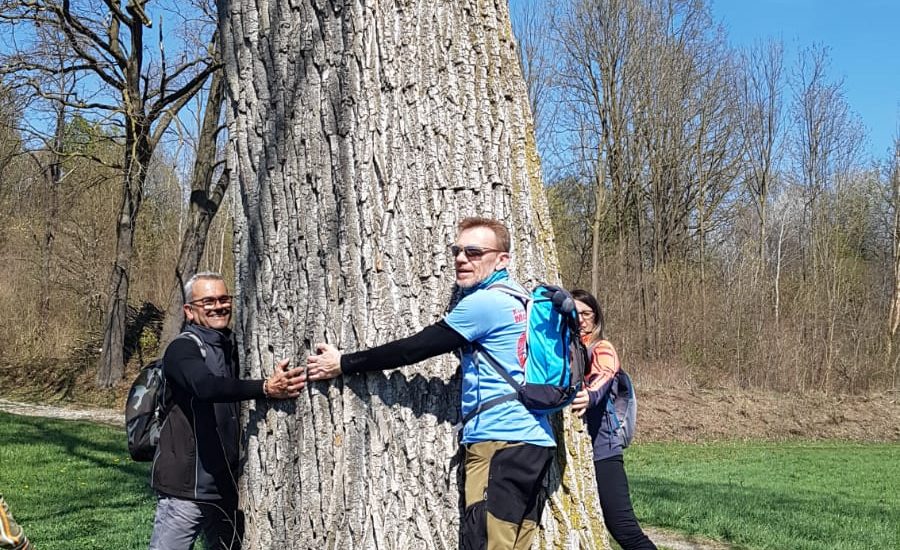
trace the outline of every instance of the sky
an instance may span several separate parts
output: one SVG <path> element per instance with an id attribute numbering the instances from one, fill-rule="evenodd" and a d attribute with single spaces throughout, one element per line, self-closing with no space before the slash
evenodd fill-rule
<path id="1" fill-rule="evenodd" d="M 828 46 L 831 62 L 829 74 L 831 82 L 842 79 L 847 103 L 860 117 L 867 129 L 868 141 L 866 150 L 871 159 L 887 159 L 895 137 L 900 136 L 900 0 L 711 0 L 712 14 L 726 29 L 729 40 L 733 46 L 745 46 L 769 38 L 781 39 L 785 47 L 785 69 L 795 66 L 798 50 L 816 43 Z"/>

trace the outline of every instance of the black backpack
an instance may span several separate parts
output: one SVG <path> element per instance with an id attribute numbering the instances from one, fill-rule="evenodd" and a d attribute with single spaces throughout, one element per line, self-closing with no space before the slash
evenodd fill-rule
<path id="1" fill-rule="evenodd" d="M 132 384 L 129 392 L 125 410 L 125 416 L 128 450 L 133 460 L 141 462 L 152 461 L 155 455 L 161 428 L 168 409 L 169 394 L 167 390 L 163 370 L 163 362 L 161 358 L 153 361 L 142 369 Z M 198 344 L 202 356 L 206 358 L 206 350 L 201 338 L 190 332 L 182 332 L 176 338 L 190 338 Z"/>

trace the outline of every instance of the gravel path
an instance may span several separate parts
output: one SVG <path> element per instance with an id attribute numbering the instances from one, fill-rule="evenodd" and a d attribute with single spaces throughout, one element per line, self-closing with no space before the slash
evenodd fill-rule
<path id="1" fill-rule="evenodd" d="M 0 411 L 22 415 L 74 420 L 89 421 L 119 427 L 124 427 L 124 412 L 107 409 L 66 408 L 46 405 L 23 403 L 0 399 Z"/>
<path id="2" fill-rule="evenodd" d="M 667 550 L 731 550 L 731 546 L 719 542 L 686 535 L 677 532 L 650 527 L 644 527 L 644 531 L 653 542 L 658 546 Z"/>
<path id="3" fill-rule="evenodd" d="M 20 415 L 94 422 L 119 427 L 124 427 L 124 412 L 108 409 L 78 409 L 36 404 L 23 403 L 0 399 L 0 411 Z M 729 550 L 731 547 L 721 543 L 685 536 L 676 532 L 653 528 L 646 528 L 645 530 L 654 543 L 667 550 Z"/>

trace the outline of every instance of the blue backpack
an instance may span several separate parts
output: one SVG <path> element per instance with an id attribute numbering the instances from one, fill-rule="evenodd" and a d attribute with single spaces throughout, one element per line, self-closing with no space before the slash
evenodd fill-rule
<path id="1" fill-rule="evenodd" d="M 487 288 L 502 291 L 522 301 L 526 310 L 526 359 L 524 367 L 525 376 L 524 383 L 515 380 L 503 366 L 478 343 L 473 344 L 476 361 L 483 357 L 512 388 L 513 392 L 482 402 L 462 419 L 464 424 L 481 412 L 508 401 L 518 400 L 532 413 L 542 415 L 553 413 L 569 405 L 583 384 L 585 368 L 589 360 L 586 348 L 581 341 L 579 321 L 573 298 L 567 291 L 559 287 L 543 284 L 536 286 L 530 295 L 523 293 L 520 289 L 497 282 Z"/>
<path id="2" fill-rule="evenodd" d="M 606 410 L 610 417 L 612 427 L 621 440 L 623 448 L 628 447 L 633 439 L 636 427 L 637 402 L 632 379 L 625 371 L 620 368 L 615 377 L 614 383 L 607 394 L 606 403 Z"/>

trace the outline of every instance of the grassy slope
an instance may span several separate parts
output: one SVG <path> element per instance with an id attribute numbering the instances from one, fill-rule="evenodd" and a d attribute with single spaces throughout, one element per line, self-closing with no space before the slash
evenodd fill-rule
<path id="1" fill-rule="evenodd" d="M 0 488 L 9 502 L 13 513 L 37 548 L 42 550 L 67 549 L 125 549 L 146 548 L 151 530 L 155 499 L 147 484 L 149 465 L 133 463 L 127 455 L 124 435 L 121 430 L 83 423 L 16 416 L 0 413 Z"/>
<path id="2" fill-rule="evenodd" d="M 636 446 L 627 452 L 626 464 L 637 514 L 643 522 L 688 533 L 702 534 L 750 548 L 843 549 L 900 548 L 900 444 L 817 443 L 799 443 L 644 444 Z"/>

